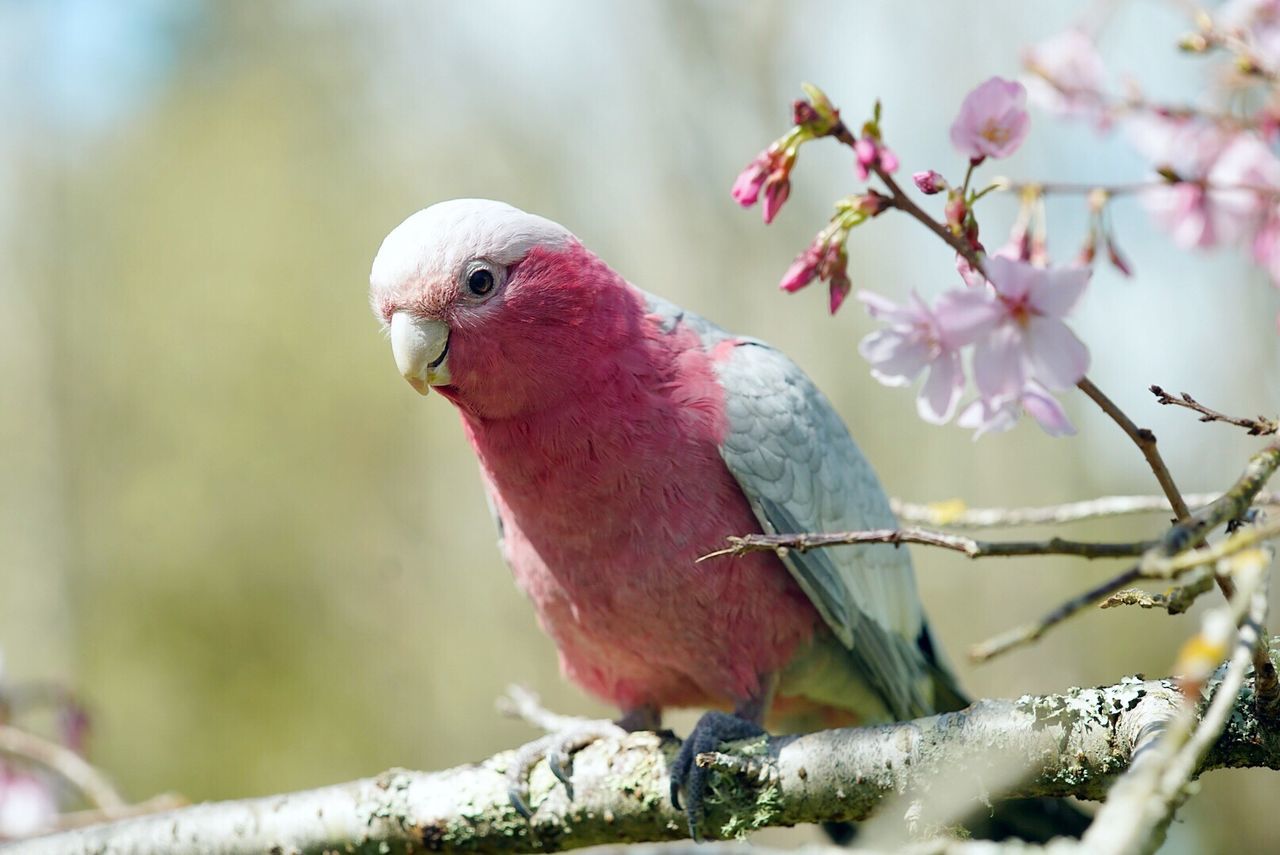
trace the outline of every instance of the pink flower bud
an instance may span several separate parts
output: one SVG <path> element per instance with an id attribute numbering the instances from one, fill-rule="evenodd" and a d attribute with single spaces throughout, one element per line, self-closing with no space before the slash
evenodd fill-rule
<path id="1" fill-rule="evenodd" d="M 829 310 L 832 315 L 836 313 L 847 297 L 851 292 L 851 282 L 845 270 L 841 269 L 837 275 L 832 276 L 829 285 Z"/>
<path id="2" fill-rule="evenodd" d="M 784 292 L 793 293 L 808 285 L 817 274 L 821 253 L 818 247 L 812 245 L 796 258 L 784 274 L 779 286 Z"/>
<path id="3" fill-rule="evenodd" d="M 1107 239 L 1107 248 L 1108 258 L 1111 264 L 1124 276 L 1129 277 L 1133 276 L 1133 270 L 1131 265 L 1128 261 L 1120 252 L 1114 240 L 1114 237 L 1109 235 Z"/>
<path id="4" fill-rule="evenodd" d="M 896 171 L 899 167 L 899 160 L 893 152 L 873 137 L 864 135 L 855 142 L 854 149 L 856 158 L 855 169 L 860 181 L 866 181 L 873 170 L 877 168 L 890 173 Z"/>
<path id="5" fill-rule="evenodd" d="M 857 140 L 854 147 L 856 158 L 855 169 L 860 181 L 866 181 L 870 173 L 870 167 L 877 162 L 876 144 L 871 138 L 863 136 Z"/>
<path id="6" fill-rule="evenodd" d="M 873 190 L 860 197 L 857 206 L 858 210 L 872 217 L 877 216 L 889 207 L 892 201 L 891 198 Z"/>
<path id="7" fill-rule="evenodd" d="M 743 207 L 750 207 L 757 202 L 761 189 L 771 169 L 771 160 L 767 151 L 758 156 L 739 174 L 734 183 L 731 192 L 732 197 Z"/>
<path id="8" fill-rule="evenodd" d="M 797 99 L 793 104 L 793 124 L 800 126 L 811 124 L 819 121 L 821 117 L 818 112 L 809 101 L 802 99 Z"/>
<path id="9" fill-rule="evenodd" d="M 790 183 L 786 172 L 780 170 L 771 174 L 764 184 L 762 191 L 763 195 L 762 213 L 764 222 L 769 225 L 774 219 L 789 196 L 790 188 Z"/>
<path id="10" fill-rule="evenodd" d="M 917 188 L 923 193 L 927 195 L 933 195 L 942 191 L 947 188 L 947 183 L 941 174 L 933 170 L 915 172 L 912 177 Z"/>
<path id="11" fill-rule="evenodd" d="M 899 159 L 894 152 L 882 143 L 879 147 L 879 164 L 884 171 L 888 173 L 892 173 L 897 171 L 900 165 Z"/>

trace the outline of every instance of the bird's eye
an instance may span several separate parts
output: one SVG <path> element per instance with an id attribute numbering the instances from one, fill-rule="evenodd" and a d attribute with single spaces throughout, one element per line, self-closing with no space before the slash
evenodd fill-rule
<path id="1" fill-rule="evenodd" d="M 479 296 L 484 296 L 490 293 L 493 289 L 495 285 L 495 278 L 492 272 L 485 268 L 477 268 L 470 273 L 467 278 L 467 286 L 472 295 Z"/>

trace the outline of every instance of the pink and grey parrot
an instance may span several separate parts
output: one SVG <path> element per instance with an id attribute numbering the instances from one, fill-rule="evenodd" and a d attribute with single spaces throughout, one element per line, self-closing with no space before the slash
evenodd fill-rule
<path id="1" fill-rule="evenodd" d="M 589 693 L 621 708 L 626 728 L 657 728 L 664 707 L 729 709 L 702 717 L 671 770 L 673 802 L 683 790 L 691 827 L 696 829 L 706 779 L 692 759 L 723 741 L 761 733 L 764 725 L 795 729 L 907 719 L 966 704 L 924 619 L 908 551 L 886 544 L 784 554 L 756 553 L 697 562 L 732 535 L 893 528 L 896 522 L 876 476 L 827 399 L 788 357 L 758 339 L 739 337 L 627 282 L 560 225 L 499 202 L 469 199 L 442 202 L 412 215 L 386 237 L 372 266 L 370 300 L 388 330 L 398 371 L 423 396 L 432 388 L 456 407 L 477 457 L 512 573 L 558 648 L 562 673 Z"/>

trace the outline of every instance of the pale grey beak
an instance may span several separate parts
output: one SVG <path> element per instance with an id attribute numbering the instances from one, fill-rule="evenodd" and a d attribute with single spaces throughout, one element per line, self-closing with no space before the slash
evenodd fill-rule
<path id="1" fill-rule="evenodd" d="M 415 390 L 424 395 L 428 394 L 430 386 L 448 385 L 450 381 L 447 359 L 450 334 L 449 326 L 440 320 L 415 318 L 403 311 L 393 314 L 390 327 L 390 335 L 394 357 L 399 371 Z"/>

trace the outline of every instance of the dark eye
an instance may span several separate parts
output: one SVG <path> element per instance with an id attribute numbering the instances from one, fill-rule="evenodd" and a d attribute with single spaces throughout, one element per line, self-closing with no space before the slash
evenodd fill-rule
<path id="1" fill-rule="evenodd" d="M 472 294 L 478 296 L 484 296 L 491 292 L 495 284 L 495 279 L 493 274 L 490 270 L 483 268 L 478 268 L 469 274 L 467 280 L 467 287 Z"/>

